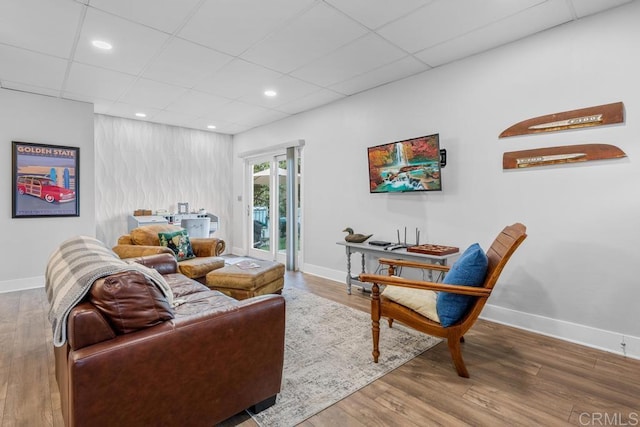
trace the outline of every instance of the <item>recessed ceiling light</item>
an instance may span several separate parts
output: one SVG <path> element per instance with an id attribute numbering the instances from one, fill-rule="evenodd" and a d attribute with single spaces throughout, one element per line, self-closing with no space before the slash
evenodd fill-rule
<path id="1" fill-rule="evenodd" d="M 214 125 L 208 125 L 207 128 L 210 129 L 216 129 L 216 126 Z"/>
<path id="2" fill-rule="evenodd" d="M 137 112 L 139 113 L 135 113 L 135 116 L 143 118 L 144 117 L 146 117 L 146 114 L 141 112 Z"/>
<path id="3" fill-rule="evenodd" d="M 93 40 L 92 43 L 93 46 L 100 49 L 105 50 L 110 50 L 112 49 L 112 45 L 109 43 L 105 41 L 99 40 Z"/>
<path id="4" fill-rule="evenodd" d="M 264 93 L 265 96 L 269 97 L 273 97 L 277 96 L 277 92 L 274 90 L 265 90 Z"/>

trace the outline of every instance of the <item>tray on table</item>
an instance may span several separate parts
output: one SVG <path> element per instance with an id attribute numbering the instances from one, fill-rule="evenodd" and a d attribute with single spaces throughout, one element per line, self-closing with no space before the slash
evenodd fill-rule
<path id="1" fill-rule="evenodd" d="M 407 250 L 408 252 L 412 252 L 431 255 L 436 255 L 441 256 L 455 253 L 459 252 L 459 248 L 457 247 L 441 245 L 431 244 L 424 244 L 422 245 L 417 245 L 408 247 Z"/>

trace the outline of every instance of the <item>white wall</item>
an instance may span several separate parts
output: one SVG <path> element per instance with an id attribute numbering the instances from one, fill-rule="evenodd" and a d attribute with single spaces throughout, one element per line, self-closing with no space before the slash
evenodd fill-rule
<path id="1" fill-rule="evenodd" d="M 149 209 L 153 211 L 160 209 L 177 212 L 177 202 L 188 202 L 191 209 L 205 208 L 209 212 L 216 214 L 220 220 L 219 229 L 213 236 L 223 239 L 231 248 L 232 183 L 231 162 L 232 156 L 232 138 L 228 135 L 100 115 L 95 115 L 96 175 L 96 203 L 97 237 L 110 246 L 115 245 L 119 236 L 128 232 L 127 219 L 136 209 Z"/>
<path id="2" fill-rule="evenodd" d="M 231 136 L 94 114 L 92 104 L 0 89 L 0 158 L 4 160 L 6 173 L 0 174 L 0 193 L 4 202 L 0 205 L 5 222 L 5 239 L 8 244 L 0 246 L 1 271 L 0 292 L 12 291 L 44 286 L 44 269 L 49 255 L 59 243 L 75 235 L 95 236 L 110 246 L 116 245 L 117 237 L 127 232 L 127 215 L 139 208 L 176 210 L 177 202 L 188 201 L 193 209 L 204 208 L 220 217 L 220 226 L 215 235 L 231 245 L 232 187 L 231 161 L 232 155 Z M 11 141 L 42 143 L 80 147 L 80 217 L 11 219 Z"/>
<path id="3" fill-rule="evenodd" d="M 465 60 L 454 63 L 234 137 L 234 153 L 296 139 L 305 139 L 303 180 L 304 212 L 304 271 L 343 281 L 347 267 L 343 250 L 335 244 L 344 237 L 343 228 L 350 225 L 358 232 L 375 233 L 374 239 L 392 240 L 398 227 L 421 228 L 424 241 L 463 247 L 477 241 L 486 248 L 504 225 L 522 221 L 528 228 L 529 236 L 505 270 L 484 315 L 495 320 L 617 352 L 624 338 L 627 353 L 640 358 L 640 286 L 635 264 L 640 258 L 640 199 L 637 187 L 640 177 L 639 79 L 640 2 L 635 3 L 559 27 Z M 385 195 L 368 193 L 366 147 L 374 145 L 439 132 L 442 147 L 448 149 L 449 163 L 442 173 L 444 189 L 442 193 Z M 542 135 L 497 139 L 502 129 L 530 117 L 619 101 L 625 102 L 627 120 L 624 124 Z M 596 142 L 616 145 L 628 153 L 625 159 L 509 171 L 502 170 L 502 152 L 533 148 Z M 236 245 L 243 234 L 242 202 L 234 202 Z M 235 183 L 242 182 L 242 160 L 235 158 Z M 242 187 L 234 185 L 234 197 L 242 194 Z"/>
<path id="4" fill-rule="evenodd" d="M 44 286 L 44 269 L 49 256 L 59 243 L 75 235 L 96 236 L 94 187 L 93 106 L 90 104 L 8 90 L 0 88 L 0 156 L 3 171 L 0 175 L 0 214 L 3 219 L 3 243 L 0 247 L 0 292 Z M 11 218 L 12 182 L 11 176 L 12 141 L 80 147 L 79 179 L 80 217 Z"/>

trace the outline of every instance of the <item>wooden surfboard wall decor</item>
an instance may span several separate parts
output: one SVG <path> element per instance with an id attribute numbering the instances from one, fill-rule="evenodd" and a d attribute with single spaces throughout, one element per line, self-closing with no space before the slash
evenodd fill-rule
<path id="1" fill-rule="evenodd" d="M 499 138 L 547 132 L 553 132 L 571 129 L 604 125 L 624 122 L 624 106 L 622 101 L 614 103 L 579 109 L 552 114 L 537 117 L 522 121 L 504 130 L 499 136 Z"/>
<path id="2" fill-rule="evenodd" d="M 611 159 L 626 157 L 626 153 L 616 146 L 607 144 L 583 144 L 581 145 L 573 145 L 553 147 L 507 152 L 503 153 L 503 169 L 516 169 L 567 163 L 583 162 L 596 160 Z"/>

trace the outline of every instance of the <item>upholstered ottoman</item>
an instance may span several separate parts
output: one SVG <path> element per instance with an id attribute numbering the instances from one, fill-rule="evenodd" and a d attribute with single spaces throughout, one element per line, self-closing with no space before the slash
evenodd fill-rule
<path id="1" fill-rule="evenodd" d="M 205 277 L 207 273 L 213 270 L 225 267 L 225 262 L 223 258 L 210 256 L 211 257 L 198 257 L 185 260 L 179 262 L 178 266 L 180 273 L 181 273 L 189 278 L 196 280 L 202 283 L 205 283 Z"/>
<path id="2" fill-rule="evenodd" d="M 229 265 L 209 272 L 206 276 L 206 284 L 209 288 L 217 290 L 238 300 L 244 299 L 260 295 L 281 293 L 284 283 L 284 265 L 277 262 L 258 260 L 252 260 L 251 263 L 256 263 L 260 267 L 250 268 L 243 268 L 236 265 Z"/>

